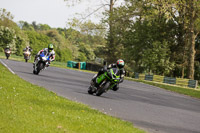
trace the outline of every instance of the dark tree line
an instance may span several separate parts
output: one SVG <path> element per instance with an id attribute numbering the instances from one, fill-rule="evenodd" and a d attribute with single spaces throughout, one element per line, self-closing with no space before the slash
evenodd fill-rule
<path id="1" fill-rule="evenodd" d="M 109 42 L 107 46 L 110 50 L 109 54 L 113 55 L 117 58 L 124 58 L 127 64 L 127 68 L 131 71 L 143 73 L 150 73 L 178 77 L 186 77 L 192 79 L 195 77 L 195 80 L 199 78 L 198 74 L 199 70 L 199 42 L 200 20 L 199 16 L 200 8 L 200 2 L 196 0 L 168 0 L 164 1 L 158 0 L 125 0 L 125 4 L 122 5 L 113 9 L 110 13 L 109 9 L 106 14 L 108 19 L 107 20 L 108 24 L 112 23 L 112 32 L 109 33 L 107 37 L 110 38 L 114 38 L 114 40 Z M 109 58 L 110 56 L 106 56 Z"/>

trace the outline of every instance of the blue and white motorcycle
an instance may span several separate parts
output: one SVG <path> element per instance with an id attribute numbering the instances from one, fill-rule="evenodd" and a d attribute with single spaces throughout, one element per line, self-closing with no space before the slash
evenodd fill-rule
<path id="1" fill-rule="evenodd" d="M 44 70 L 48 65 L 49 67 L 50 57 L 44 52 L 43 52 L 38 56 L 33 64 L 33 73 L 37 75 L 38 75 L 41 70 Z"/>

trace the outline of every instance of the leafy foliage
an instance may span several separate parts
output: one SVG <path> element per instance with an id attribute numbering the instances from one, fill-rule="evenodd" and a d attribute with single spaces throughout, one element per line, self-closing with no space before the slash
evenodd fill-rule
<path id="1" fill-rule="evenodd" d="M 102 22 L 104 23 L 95 24 L 90 21 L 84 22 L 75 18 L 70 22 L 68 22 L 67 28 L 52 28 L 46 24 L 38 24 L 34 21 L 30 24 L 24 21 L 19 22 L 18 27 L 12 20 L 12 15 L 4 9 L 1 9 L 1 15 L 0 24 L 5 27 L 7 27 L 13 31 L 9 40 L 16 43 L 15 44 L 16 53 L 20 55 L 22 47 L 29 45 L 33 48 L 33 53 L 36 54 L 42 48 L 47 47 L 48 43 L 53 43 L 55 46 L 56 56 L 56 60 L 61 61 L 73 60 L 80 61 L 94 61 L 96 57 L 102 58 L 106 59 L 110 64 L 120 58 L 124 59 L 126 63 L 125 67 L 130 71 L 159 74 L 163 75 L 179 77 L 186 77 L 199 79 L 199 67 L 198 67 L 200 58 L 199 35 L 200 29 L 199 25 L 200 21 L 199 17 L 200 5 L 198 0 L 186 1 L 188 0 L 168 0 L 164 1 L 156 0 L 125 0 L 125 3 L 118 7 L 114 7 L 112 1 L 110 4 L 111 10 L 103 12 L 105 16 Z M 4 40 L 9 36 L 3 36 Z M 4 30 L 2 35 L 7 33 Z M 193 73 L 195 69 L 197 73 Z"/>
<path id="2" fill-rule="evenodd" d="M 16 36 L 15 31 L 7 27 L 1 26 L 0 29 L 0 38 L 1 38 L 0 42 L 1 46 L 5 48 L 7 46 L 9 46 L 13 51 L 16 47 L 16 41 L 15 43 L 16 39 Z"/>
<path id="3" fill-rule="evenodd" d="M 51 39 L 47 36 L 41 33 L 39 33 L 35 31 L 25 31 L 25 32 L 29 39 L 29 43 L 31 48 L 33 48 L 33 54 L 37 54 L 39 50 L 40 51 L 42 49 L 47 47 L 50 42 L 51 44 L 50 40 Z"/>
<path id="4" fill-rule="evenodd" d="M 107 16 L 105 22 L 112 23 L 112 31 L 107 36 L 107 40 L 110 41 L 111 37 L 115 39 L 111 42 L 115 45 L 107 45 L 108 52 L 107 57 L 115 58 L 115 59 L 120 57 L 124 59 L 127 65 L 126 66 L 129 70 L 139 72 L 143 72 L 166 75 L 170 76 L 185 77 L 187 72 L 190 72 L 187 77 L 192 78 L 192 66 L 191 66 L 194 55 L 193 45 L 190 45 L 193 43 L 194 33 L 198 36 L 198 32 L 199 18 L 191 18 L 191 13 L 193 10 L 194 15 L 199 16 L 195 13 L 198 13 L 200 8 L 197 0 L 191 1 L 174 1 L 144 0 L 140 1 L 136 0 L 126 0 L 124 5 L 122 5 L 119 7 L 115 8 L 111 14 L 108 12 L 104 14 Z M 194 24 L 192 28 L 190 24 Z M 194 20 L 194 23 L 190 20 Z M 109 55 L 114 55 L 112 57 Z M 195 32 L 188 32 L 193 31 Z"/>
<path id="5" fill-rule="evenodd" d="M 69 22 L 69 29 L 63 28 L 65 29 L 59 28 L 55 29 L 46 24 L 37 24 L 35 20 L 30 24 L 24 21 L 19 21 L 18 25 L 12 21 L 12 15 L 3 8 L 0 13 L 1 13 L 1 17 L 0 22 L 5 28 L 1 28 L 1 40 L 2 48 L 9 44 L 12 45 L 12 49 L 14 50 L 17 55 L 22 55 L 23 48 L 26 46 L 30 46 L 33 50 L 33 55 L 37 54 L 39 50 L 40 50 L 48 46 L 49 43 L 53 43 L 55 47 L 56 56 L 56 60 L 59 61 L 65 62 L 69 60 L 84 61 L 88 61 L 95 60 L 95 56 L 101 56 L 101 54 L 95 55 L 95 51 L 99 51 L 99 47 L 105 46 L 105 41 L 104 37 L 105 33 L 105 29 L 103 29 L 103 25 L 99 24 L 95 24 L 90 21 L 83 23 L 75 19 Z"/>

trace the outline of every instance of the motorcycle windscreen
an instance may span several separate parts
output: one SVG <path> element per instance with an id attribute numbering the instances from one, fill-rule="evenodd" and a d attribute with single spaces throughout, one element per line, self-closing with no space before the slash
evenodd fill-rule
<path id="1" fill-rule="evenodd" d="M 45 55 L 45 53 L 43 51 L 41 54 L 40 52 L 40 57 L 44 57 Z"/>

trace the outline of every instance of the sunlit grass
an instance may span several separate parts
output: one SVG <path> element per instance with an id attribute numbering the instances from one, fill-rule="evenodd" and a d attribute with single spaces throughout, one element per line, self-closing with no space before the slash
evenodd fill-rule
<path id="1" fill-rule="evenodd" d="M 29 83 L 23 80 L 16 75 L 14 75 L 7 70 L 4 66 L 0 64 L 0 133 L 30 133 L 34 132 L 43 133 L 54 133 L 58 132 L 75 133 L 140 133 L 145 132 L 140 130 L 133 127 L 132 123 L 121 120 L 104 114 L 96 110 L 92 109 L 85 105 L 75 102 L 71 101 L 59 96 L 56 94 L 45 89 Z"/>

